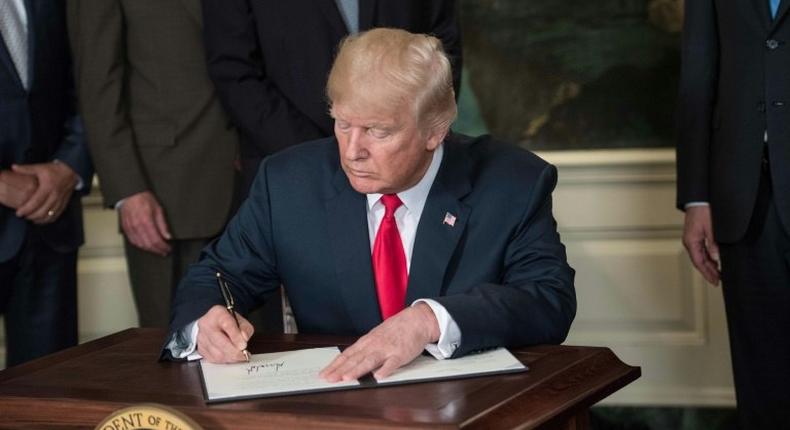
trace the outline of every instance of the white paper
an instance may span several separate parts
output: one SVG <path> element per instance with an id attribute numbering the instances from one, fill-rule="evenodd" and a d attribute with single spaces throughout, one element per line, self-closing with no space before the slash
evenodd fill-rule
<path id="1" fill-rule="evenodd" d="M 474 375 L 490 373 L 498 373 L 527 368 L 505 348 L 499 348 L 494 350 L 453 359 L 438 360 L 432 357 L 424 356 L 419 356 L 409 364 L 399 369 L 389 377 L 376 380 L 381 384 L 422 380 L 429 379 L 442 379 L 467 375 Z"/>
<path id="2" fill-rule="evenodd" d="M 360 385 L 358 381 L 330 383 L 318 377 L 319 372 L 329 364 L 340 352 L 337 347 L 327 347 L 251 355 L 250 362 L 246 363 L 224 364 L 201 363 L 201 368 L 209 401 L 242 397 L 251 397 L 293 392 L 310 391 Z"/>

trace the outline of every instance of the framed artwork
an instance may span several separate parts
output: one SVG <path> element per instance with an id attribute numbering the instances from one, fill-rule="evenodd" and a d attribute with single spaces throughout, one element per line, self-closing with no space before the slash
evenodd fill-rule
<path id="1" fill-rule="evenodd" d="M 460 111 L 456 129 L 474 134 L 486 131 L 498 137 L 533 149 L 544 150 L 674 146 L 674 119 L 680 64 L 680 40 L 683 0 L 460 0 L 464 53 L 464 81 L 459 101 Z"/>

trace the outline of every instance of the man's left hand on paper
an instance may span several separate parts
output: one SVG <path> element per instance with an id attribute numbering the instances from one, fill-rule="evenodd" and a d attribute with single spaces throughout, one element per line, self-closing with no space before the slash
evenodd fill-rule
<path id="1" fill-rule="evenodd" d="M 72 193 L 79 182 L 79 177 L 67 164 L 56 162 L 20 165 L 12 165 L 13 173 L 29 175 L 37 180 L 38 186 L 31 196 L 16 210 L 16 215 L 21 218 L 25 218 L 37 224 L 46 224 L 55 221 L 67 206 Z"/>
<path id="2" fill-rule="evenodd" d="M 378 379 L 388 377 L 398 368 L 409 363 L 421 353 L 427 344 L 437 342 L 440 335 L 439 326 L 431 308 L 426 303 L 419 303 L 402 311 L 386 320 L 345 350 L 320 373 L 321 377 L 330 382 L 348 381 L 355 380 L 370 372 Z"/>

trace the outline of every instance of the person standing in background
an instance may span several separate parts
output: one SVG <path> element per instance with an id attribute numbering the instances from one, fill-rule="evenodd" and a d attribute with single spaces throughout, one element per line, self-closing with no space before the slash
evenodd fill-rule
<path id="1" fill-rule="evenodd" d="M 68 2 L 70 40 L 75 54 L 75 66 L 78 94 L 91 152 L 94 158 L 105 204 L 118 210 L 132 288 L 141 326 L 167 327 L 169 320 L 170 301 L 175 286 L 189 264 L 196 261 L 202 247 L 222 230 L 233 212 L 238 138 L 222 108 L 207 74 L 202 38 L 202 19 L 199 0 L 73 0 Z"/>
<path id="2" fill-rule="evenodd" d="M 788 21 L 789 0 L 757 0 L 738 2 L 707 0 L 687 0 L 685 4 L 679 114 L 679 139 L 677 149 L 678 186 L 677 207 L 685 212 L 684 242 L 694 265 L 711 284 L 722 282 L 728 323 L 738 410 L 739 425 L 744 429 L 784 429 L 790 421 L 790 335 L 790 160 L 790 25 Z"/>
<path id="3" fill-rule="evenodd" d="M 205 41 L 210 75 L 217 88 L 222 102 L 241 134 L 241 156 L 245 196 L 263 158 L 287 147 L 303 142 L 333 135 L 333 122 L 329 115 L 325 92 L 326 81 L 340 41 L 347 35 L 377 27 L 400 28 L 411 32 L 432 34 L 441 40 L 452 64 L 455 91 L 458 95 L 462 65 L 461 38 L 456 0 L 294 0 L 285 2 L 280 0 L 202 0 L 205 24 Z"/>
<path id="4" fill-rule="evenodd" d="M 77 307 L 77 251 L 83 240 L 81 196 L 89 191 L 93 173 L 74 99 L 69 49 L 66 40 L 65 3 L 23 0 L 0 0 L 0 312 L 5 320 L 6 365 L 11 366 L 78 344 Z"/>

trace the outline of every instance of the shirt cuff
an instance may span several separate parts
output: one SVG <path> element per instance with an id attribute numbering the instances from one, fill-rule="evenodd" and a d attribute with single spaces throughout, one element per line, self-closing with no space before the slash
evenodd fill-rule
<path id="1" fill-rule="evenodd" d="M 174 358 L 181 359 L 186 359 L 190 361 L 201 359 L 202 357 L 196 350 L 197 344 L 198 326 L 196 320 L 186 326 L 177 332 L 167 346 Z"/>
<path id="2" fill-rule="evenodd" d="M 689 209 L 687 208 L 694 207 L 709 206 L 709 202 L 699 201 L 695 201 L 693 202 L 689 202 L 684 205 L 684 209 Z"/>
<path id="3" fill-rule="evenodd" d="M 77 177 L 78 181 L 74 188 L 75 191 L 80 191 L 84 188 L 85 184 L 85 182 L 82 177 L 77 174 L 75 173 Z M 53 163 L 61 163 L 60 159 L 55 159 L 54 158 Z"/>
<path id="4" fill-rule="evenodd" d="M 461 332 L 458 325 L 449 313 L 444 306 L 433 300 L 429 299 L 418 299 L 413 302 L 412 306 L 422 302 L 428 305 L 433 312 L 439 325 L 440 335 L 438 342 L 434 344 L 427 344 L 424 349 L 435 358 L 440 360 L 451 357 L 460 344 L 461 340 Z"/>

